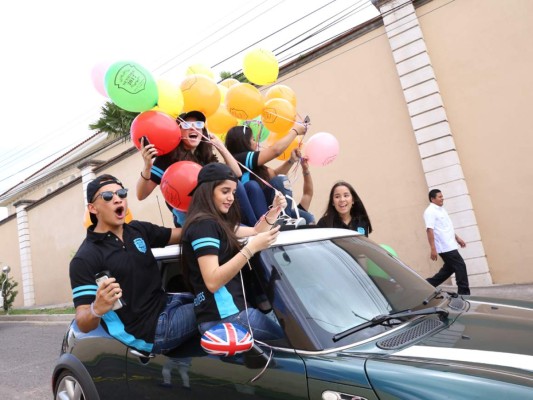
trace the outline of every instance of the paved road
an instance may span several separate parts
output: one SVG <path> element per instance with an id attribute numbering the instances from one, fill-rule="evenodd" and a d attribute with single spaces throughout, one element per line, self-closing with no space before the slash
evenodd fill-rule
<path id="1" fill-rule="evenodd" d="M 68 322 L 61 321 L 59 322 L 0 322 L 0 398 L 8 400 L 40 400 L 52 398 L 51 381 L 51 375 L 55 362 L 58 357 L 63 336 L 68 326 Z"/>

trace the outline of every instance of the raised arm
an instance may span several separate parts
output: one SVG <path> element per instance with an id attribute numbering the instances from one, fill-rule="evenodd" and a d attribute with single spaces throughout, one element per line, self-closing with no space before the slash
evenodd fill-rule
<path id="1" fill-rule="evenodd" d="M 303 181 L 304 181 L 303 186 L 303 193 L 302 197 L 300 201 L 301 206 L 306 210 L 309 210 L 312 199 L 314 194 L 314 190 L 312 177 L 309 168 L 308 162 L 306 157 L 301 157 L 299 150 L 295 150 L 300 158 L 301 162 Z"/>
<path id="2" fill-rule="evenodd" d="M 210 134 L 210 139 L 212 144 L 219 152 L 223 158 L 225 162 L 231 169 L 237 177 L 241 177 L 242 173 L 241 169 L 239 165 L 233 156 L 218 137 L 214 134 Z"/>
<path id="3" fill-rule="evenodd" d="M 157 184 L 150 179 L 151 173 L 151 169 L 153 162 L 153 157 L 157 155 L 157 150 L 153 144 L 144 145 L 144 139 L 142 139 L 142 146 L 140 150 L 142 157 L 144 161 L 144 166 L 141 172 L 137 182 L 136 189 L 136 193 L 138 200 L 143 200 L 150 195 L 157 185 Z"/>
<path id="4" fill-rule="evenodd" d="M 297 136 L 301 136 L 305 134 L 307 129 L 306 125 L 296 122 L 291 129 L 289 133 L 269 147 L 261 149 L 258 160 L 258 165 L 263 165 L 281 155 L 283 152 L 292 142 Z M 290 163 L 288 166 L 290 167 Z"/>

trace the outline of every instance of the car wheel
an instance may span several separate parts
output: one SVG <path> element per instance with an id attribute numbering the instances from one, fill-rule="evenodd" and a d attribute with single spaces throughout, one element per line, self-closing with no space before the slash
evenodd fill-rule
<path id="1" fill-rule="evenodd" d="M 55 400 L 84 400 L 86 399 L 83 388 L 81 384 L 75 375 L 70 371 L 67 370 L 62 372 L 59 376 L 57 385 L 55 391 Z"/>

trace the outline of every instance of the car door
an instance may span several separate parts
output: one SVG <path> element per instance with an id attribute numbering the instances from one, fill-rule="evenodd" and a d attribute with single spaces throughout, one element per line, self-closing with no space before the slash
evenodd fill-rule
<path id="1" fill-rule="evenodd" d="M 217 398 L 240 399 L 308 399 L 307 383 L 304 365 L 300 357 L 290 350 L 273 349 L 270 357 L 270 348 L 258 346 L 251 352 L 231 357 L 224 357 L 209 355 L 202 350 L 197 337 L 167 355 L 161 355 L 148 359 L 143 358 L 129 352 L 127 365 L 129 386 L 131 398 L 140 399 L 198 399 Z M 268 361 L 268 366 L 264 369 L 264 363 L 261 359 Z M 257 354 L 263 351 L 263 357 Z"/>

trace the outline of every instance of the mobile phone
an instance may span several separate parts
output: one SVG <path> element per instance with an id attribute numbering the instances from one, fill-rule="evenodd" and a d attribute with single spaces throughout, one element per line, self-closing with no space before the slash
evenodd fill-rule
<path id="1" fill-rule="evenodd" d="M 101 271 L 95 275 L 95 280 L 98 286 L 100 287 L 104 281 L 111 277 L 111 275 L 109 271 Z M 117 299 L 114 304 L 112 308 L 112 310 L 117 310 L 121 308 L 122 308 L 125 303 L 122 299 Z"/>
<path id="2" fill-rule="evenodd" d="M 278 226 L 282 226 L 285 225 L 285 220 L 280 218 L 276 220 L 272 226 L 271 230 L 272 229 L 273 229 Z"/>
<path id="3" fill-rule="evenodd" d="M 150 146 L 150 143 L 147 137 L 148 136 L 142 136 L 141 139 L 141 145 L 144 147 L 148 146 L 149 144 Z M 156 156 L 157 155 L 152 155 L 152 158 L 155 158 Z"/>
<path id="4" fill-rule="evenodd" d="M 305 125 L 306 124 L 309 124 L 310 122 L 310 117 L 307 115 L 306 115 L 303 121 Z"/>

